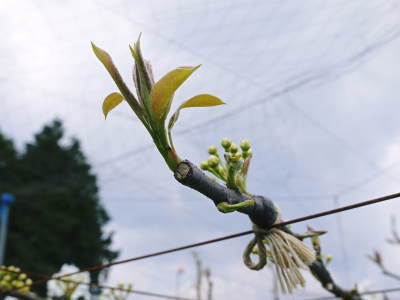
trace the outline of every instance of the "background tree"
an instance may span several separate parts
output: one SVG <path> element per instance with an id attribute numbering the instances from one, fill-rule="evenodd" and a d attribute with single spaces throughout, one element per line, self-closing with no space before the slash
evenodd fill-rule
<path id="1" fill-rule="evenodd" d="M 17 168 L 17 153 L 14 146 L 13 141 L 7 138 L 0 132 L 0 192 L 8 192 L 11 186 L 14 186 L 18 180 L 18 177 L 15 171 Z"/>
<path id="2" fill-rule="evenodd" d="M 25 270 L 35 272 L 53 274 L 60 270 L 61 266 L 66 263 L 82 268 L 110 261 L 116 258 L 118 253 L 109 249 L 112 239 L 111 234 L 105 235 L 102 228 L 109 220 L 109 216 L 99 202 L 96 176 L 91 173 L 91 168 L 81 150 L 78 140 L 74 139 L 67 145 L 60 144 L 64 134 L 61 121 L 57 120 L 44 127 L 42 131 L 35 135 L 33 143 L 27 144 L 24 152 L 19 156 L 11 141 L 0 135 L 0 190 L 15 194 L 17 198 L 10 211 L 10 221 L 5 263 L 9 265 L 16 265 Z M 98 282 L 98 272 L 92 272 L 91 277 L 91 282 Z M 37 292 L 45 296 L 46 286 L 38 287 Z"/>

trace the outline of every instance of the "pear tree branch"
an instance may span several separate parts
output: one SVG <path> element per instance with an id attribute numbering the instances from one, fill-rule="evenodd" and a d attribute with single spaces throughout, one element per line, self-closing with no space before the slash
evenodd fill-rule
<path id="1" fill-rule="evenodd" d="M 178 164 L 177 168 L 174 174 L 175 179 L 180 183 L 199 192 L 214 202 L 213 203 L 217 208 L 221 203 L 226 202 L 231 205 L 239 204 L 250 200 L 255 202 L 253 205 L 244 207 L 237 210 L 241 213 L 248 215 L 252 222 L 262 228 L 270 228 L 277 218 L 277 213 L 272 201 L 265 197 L 256 195 L 246 195 L 235 189 L 230 189 L 212 180 L 201 170 L 195 165 L 188 160 L 184 160 Z M 354 290 L 347 291 L 340 287 L 333 279 L 330 273 L 321 259 L 318 258 L 310 265 L 310 269 L 315 278 L 319 281 L 324 289 L 336 296 L 346 300 L 359 300 L 361 299 Z M 286 226 L 281 229 L 299 238 L 300 235 L 295 234 Z"/>

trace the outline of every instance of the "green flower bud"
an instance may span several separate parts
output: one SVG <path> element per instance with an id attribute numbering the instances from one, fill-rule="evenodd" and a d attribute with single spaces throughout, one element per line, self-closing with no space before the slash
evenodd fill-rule
<path id="1" fill-rule="evenodd" d="M 0 282 L 0 287 L 1 285 L 2 289 L 7 290 L 11 288 L 11 284 L 10 286 L 9 282 L 3 280 L 3 281 Z"/>
<path id="2" fill-rule="evenodd" d="M 229 149 L 230 152 L 234 154 L 238 151 L 238 147 L 234 144 L 232 144 Z"/>
<path id="3" fill-rule="evenodd" d="M 203 170 L 207 170 L 209 166 L 208 167 L 208 162 L 207 161 L 203 161 L 200 165 L 200 168 Z"/>
<path id="4" fill-rule="evenodd" d="M 245 159 L 250 156 L 252 155 L 252 151 L 250 150 L 242 153 L 244 159 Z"/>
<path id="5" fill-rule="evenodd" d="M 228 150 L 230 147 L 232 143 L 232 141 L 231 140 L 227 138 L 223 138 L 221 142 L 222 147 L 226 150 L 224 151 L 228 151 Z"/>
<path id="6" fill-rule="evenodd" d="M 14 271 L 15 267 L 12 265 L 8 267 L 9 272 L 10 271 Z"/>
<path id="7" fill-rule="evenodd" d="M 240 145 L 241 148 L 243 152 L 247 152 L 250 148 L 251 146 L 248 140 L 245 139 L 244 141 L 243 139 Z"/>
<path id="8" fill-rule="evenodd" d="M 23 287 L 23 288 L 19 290 L 23 293 L 28 293 L 29 291 L 29 287 Z"/>
<path id="9" fill-rule="evenodd" d="M 29 277 L 25 282 L 25 285 L 29 285 L 28 286 L 32 285 L 32 281 Z"/>
<path id="10" fill-rule="evenodd" d="M 19 287 L 19 284 L 22 283 L 16 280 L 14 280 L 10 283 L 14 286 L 17 287 Z"/>
<path id="11" fill-rule="evenodd" d="M 219 164 L 219 160 L 217 156 L 213 155 L 212 155 L 208 158 L 207 162 L 210 167 L 214 168 L 218 166 Z"/>
<path id="12" fill-rule="evenodd" d="M 214 155 L 217 154 L 217 147 L 213 145 L 208 148 L 208 152 L 210 155 Z"/>
<path id="13" fill-rule="evenodd" d="M 4 276 L 3 280 L 8 281 L 12 280 L 11 279 L 11 276 L 9 275 L 5 275 L 7 276 Z"/>
<path id="14" fill-rule="evenodd" d="M 231 157 L 232 161 L 237 162 L 241 159 L 241 154 L 239 153 L 235 153 L 237 154 L 233 154 Z"/>
<path id="15" fill-rule="evenodd" d="M 25 275 L 27 274 L 20 274 L 18 278 L 18 280 L 25 280 L 27 276 Z"/>

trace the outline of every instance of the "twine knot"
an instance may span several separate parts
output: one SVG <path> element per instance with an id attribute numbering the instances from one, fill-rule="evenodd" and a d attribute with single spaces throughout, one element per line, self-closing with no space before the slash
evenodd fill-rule
<path id="1" fill-rule="evenodd" d="M 264 237 L 268 235 L 270 231 L 261 228 L 253 223 L 253 230 L 255 234 L 252 240 L 248 244 L 243 254 L 243 261 L 246 266 L 250 269 L 255 270 L 261 270 L 267 263 L 267 251 L 264 242 Z M 258 262 L 254 263 L 251 256 L 255 252 L 258 256 Z M 254 249 L 257 245 L 257 250 Z"/>
<path id="2" fill-rule="evenodd" d="M 305 287 L 305 280 L 300 271 L 300 268 L 308 269 L 308 266 L 314 262 L 316 258 L 314 251 L 301 241 L 292 235 L 285 232 L 277 228 L 265 229 L 261 228 L 253 223 L 253 230 L 255 234 L 253 238 L 248 244 L 243 254 L 243 260 L 245 265 L 252 270 L 261 270 L 267 263 L 267 255 L 275 266 L 276 275 L 280 284 L 281 291 L 284 293 L 290 293 L 299 285 Z M 254 263 L 251 257 L 252 252 L 258 254 L 258 262 Z M 265 245 L 268 245 L 269 250 L 267 250 Z"/>

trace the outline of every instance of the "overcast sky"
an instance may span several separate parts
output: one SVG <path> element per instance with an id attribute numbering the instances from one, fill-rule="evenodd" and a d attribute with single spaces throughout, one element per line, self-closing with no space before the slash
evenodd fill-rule
<path id="1" fill-rule="evenodd" d="M 3 0 L 0 5 L 0 28 L 2 39 L 0 46 L 0 89 L 1 95 L 0 130 L 17 141 L 18 147 L 23 147 L 43 125 L 57 117 L 64 121 L 68 138 L 75 136 L 81 140 L 83 148 L 98 177 L 102 202 L 113 219 L 107 229 L 115 231 L 114 247 L 121 250 L 121 259 L 249 229 L 251 224 L 242 214 L 220 214 L 205 197 L 176 183 L 146 132 L 127 105 L 121 105 L 104 121 L 101 111 L 102 101 L 107 94 L 116 91 L 115 85 L 91 51 L 90 40 L 109 52 L 126 80 L 131 87 L 132 59 L 128 48 L 142 32 L 143 55 L 152 62 L 156 79 L 179 65 L 202 65 L 175 95 L 174 106 L 198 93 L 212 93 L 226 101 L 226 106 L 183 111 L 174 131 L 175 144 L 180 156 L 198 163 L 207 158 L 207 147 L 228 136 L 238 143 L 245 138 L 251 140 L 254 156 L 248 181 L 250 192 L 271 197 L 281 208 L 284 218 L 289 219 L 399 191 L 400 169 L 399 102 L 400 76 L 400 13 L 397 1 L 370 0 L 348 1 L 225 1 L 197 0 L 97 1 Z M 399 283 L 381 275 L 378 269 L 365 258 L 375 249 L 381 250 L 389 268 L 400 273 L 399 250 L 384 243 L 390 232 L 390 217 L 400 210 L 399 199 L 389 202 L 295 225 L 294 231 L 303 232 L 307 224 L 317 229 L 330 231 L 322 240 L 323 252 L 334 254 L 330 269 L 338 284 L 350 289 L 356 284 L 368 289 L 396 287 Z M 272 284 L 270 270 L 256 272 L 246 269 L 241 260 L 242 252 L 251 236 L 197 248 L 204 264 L 212 269 L 216 299 L 270 299 Z M 178 268 L 184 267 L 180 289 L 181 296 L 194 297 L 195 268 L 190 250 L 113 267 L 107 283 L 132 282 L 137 289 L 172 294 L 176 292 L 175 275 Z M 307 275 L 307 287 L 284 299 L 305 299 L 328 295 L 311 276 Z"/>

